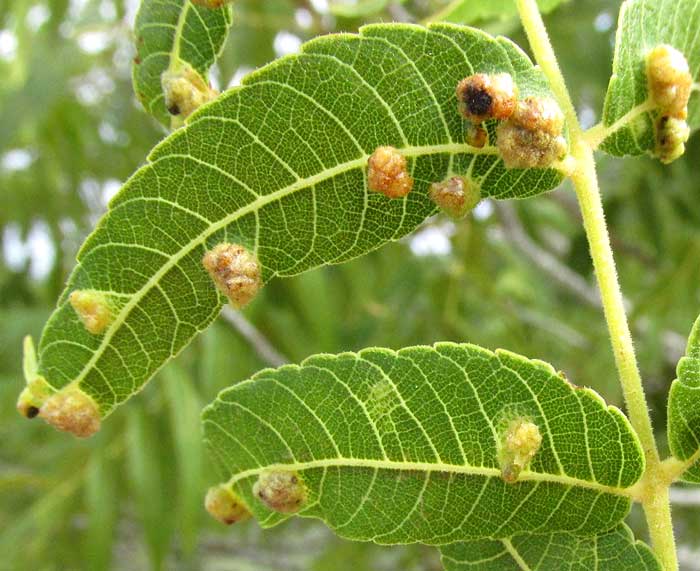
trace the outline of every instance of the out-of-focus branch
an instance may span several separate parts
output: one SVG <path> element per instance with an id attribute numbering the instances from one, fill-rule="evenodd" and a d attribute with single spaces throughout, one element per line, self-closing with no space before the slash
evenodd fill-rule
<path id="1" fill-rule="evenodd" d="M 512 205 L 498 201 L 494 201 L 495 207 L 498 212 L 507 238 L 513 243 L 516 248 L 549 277 L 583 301 L 594 308 L 602 307 L 599 293 L 597 289 L 561 262 L 553 255 L 534 242 L 525 231 Z"/>
<path id="2" fill-rule="evenodd" d="M 672 487 L 670 491 L 670 499 L 672 504 L 679 506 L 687 506 L 696 507 L 700 506 L 700 489 L 693 489 L 677 487 Z"/>
<path id="3" fill-rule="evenodd" d="M 269 365 L 273 367 L 279 367 L 290 362 L 281 352 L 277 350 L 267 338 L 250 322 L 239 312 L 226 304 L 222 312 L 224 318 L 252 347 L 261 359 Z"/>

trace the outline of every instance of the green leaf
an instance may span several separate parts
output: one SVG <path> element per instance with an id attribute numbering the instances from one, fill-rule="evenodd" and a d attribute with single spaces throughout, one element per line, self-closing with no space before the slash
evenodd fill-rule
<path id="1" fill-rule="evenodd" d="M 142 0 L 135 22 L 135 38 L 137 53 L 132 70 L 132 76 L 135 93 L 147 111 L 168 127 L 171 123 L 171 116 L 165 106 L 161 77 L 166 70 L 187 63 L 206 80 L 209 69 L 222 51 L 232 20 L 232 10 L 229 4 L 215 10 L 194 4 L 189 0 Z"/>
<path id="2" fill-rule="evenodd" d="M 116 480 L 117 467 L 109 459 L 109 452 L 104 449 L 99 449 L 93 453 L 86 470 L 86 481 L 85 485 L 86 507 L 88 515 L 88 523 L 84 545 L 85 549 L 85 558 L 93 568 L 108 571 L 112 566 L 112 556 L 116 539 L 114 534 L 119 514 L 119 503 L 121 499 L 118 493 L 118 484 Z"/>
<path id="3" fill-rule="evenodd" d="M 177 465 L 177 523 L 181 538 L 181 547 L 184 555 L 191 556 L 196 550 L 202 512 L 201 505 L 201 496 L 203 485 L 203 449 L 200 430 L 195 429 L 201 408 L 200 400 L 192 379 L 184 370 L 173 363 L 163 371 L 163 387 L 168 400 L 171 432 L 174 443 Z"/>
<path id="4" fill-rule="evenodd" d="M 700 6 L 696 0 L 627 0 L 621 7 L 618 25 L 612 75 L 606 96 L 602 122 L 604 139 L 600 149 L 615 156 L 638 155 L 653 151 L 655 147 L 654 114 L 646 103 L 648 98 L 646 70 L 646 54 L 657 45 L 668 44 L 685 54 L 695 83 L 700 79 L 700 36 L 696 32 L 700 26 Z M 689 102 L 687 123 L 695 129 L 700 123 L 700 98 L 696 89 Z"/>
<path id="5" fill-rule="evenodd" d="M 337 16 L 349 18 L 362 18 L 382 11 L 390 4 L 390 0 L 361 0 L 357 1 L 351 0 L 332 0 L 329 5 L 331 13 Z M 399 0 L 395 3 L 402 3 L 406 0 Z"/>
<path id="6" fill-rule="evenodd" d="M 517 8 L 515 0 L 490 0 L 486 3 L 482 0 L 453 0 L 444 8 L 429 19 L 434 22 L 443 21 L 464 24 L 471 24 L 475 22 L 492 19 L 504 19 L 517 16 Z M 567 0 L 538 0 L 538 5 L 542 13 L 548 13 Z"/>
<path id="7" fill-rule="evenodd" d="M 521 534 L 502 540 L 478 540 L 451 544 L 440 548 L 445 571 L 588 571 L 594 569 L 600 571 L 662 571 L 662 567 L 649 547 L 633 538 L 631 530 L 622 523 L 610 532 L 591 537 L 582 537 L 567 533 L 545 534 L 541 535 Z"/>
<path id="8" fill-rule="evenodd" d="M 388 544 L 412 542 L 444 544 L 470 537 L 506 538 L 521 532 L 569 531 L 584 535 L 609 530 L 629 513 L 631 488 L 643 474 L 644 462 L 640 444 L 621 411 L 607 406 L 594 391 L 573 387 L 547 364 L 502 351 L 494 353 L 475 346 L 443 343 L 430 347 L 412 347 L 395 352 L 384 349 L 311 357 L 301 365 L 261 371 L 250 380 L 223 391 L 203 413 L 205 438 L 228 476 L 228 486 L 266 528 L 288 517 L 269 510 L 252 492 L 258 476 L 274 471 L 289 471 L 298 474 L 308 493 L 299 515 L 323 519 L 339 536 Z M 523 418 L 537 426 L 543 439 L 530 464 L 513 484 L 504 482 L 501 443 L 512 421 Z"/>
<path id="9" fill-rule="evenodd" d="M 127 464 L 129 481 L 139 519 L 143 529 L 143 534 L 152 570 L 162 570 L 167 553 L 172 531 L 172 519 L 169 506 L 163 505 L 166 496 L 163 492 L 164 483 L 158 453 L 158 448 L 151 420 L 144 409 L 139 408 L 130 409 L 127 419 L 126 435 L 127 449 Z"/>
<path id="10" fill-rule="evenodd" d="M 689 469 L 683 476 L 684 480 L 693 483 L 700 483 L 700 316 L 696 321 L 690 334 L 685 355 L 679 362 L 677 369 L 677 379 L 672 383 L 668 403 L 668 436 L 670 449 L 674 457 L 688 463 Z"/>
<path id="11" fill-rule="evenodd" d="M 356 258 L 412 231 L 437 209 L 428 198 L 428 186 L 453 172 L 470 176 L 481 188 L 482 195 L 500 198 L 528 198 L 556 187 L 563 177 L 555 169 L 507 170 L 492 148 L 476 149 L 464 143 L 466 125 L 458 113 L 454 86 L 473 70 L 511 72 L 522 95 L 549 93 L 542 75 L 513 43 L 469 28 L 443 25 L 429 29 L 406 25 L 381 25 L 364 27 L 360 35 L 325 36 L 306 44 L 301 54 L 283 58 L 248 77 L 241 88 L 231 90 L 193 115 L 186 124 L 154 149 L 147 164 L 132 177 L 110 204 L 110 209 L 78 254 L 78 263 L 54 314 L 44 330 L 39 348 L 39 372 L 53 389 L 78 388 L 94 398 L 102 417 L 139 390 L 148 379 L 218 315 L 223 301 L 201 264 L 204 251 L 226 240 L 244 245 L 257 255 L 265 281 Z M 391 199 L 366 189 L 367 158 L 381 145 L 394 145 L 407 155 L 415 186 L 404 199 Z M 88 333 L 68 301 L 74 290 L 98 291 L 110 304 L 112 312 L 98 333 Z"/>

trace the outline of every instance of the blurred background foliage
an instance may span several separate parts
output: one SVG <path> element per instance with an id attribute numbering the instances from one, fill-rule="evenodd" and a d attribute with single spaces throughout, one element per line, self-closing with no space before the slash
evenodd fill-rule
<path id="1" fill-rule="evenodd" d="M 207 518 L 201 505 L 205 488 L 219 479 L 200 441 L 198 413 L 221 389 L 270 364 L 233 322 L 221 318 L 136 398 L 112 416 L 97 437 L 81 442 L 16 414 L 14 404 L 23 384 L 20 368 L 22 335 L 38 336 L 73 264 L 77 248 L 103 212 L 109 199 L 166 133 L 138 107 L 130 85 L 131 31 L 137 0 L 0 0 L 0 446 L 0 570 L 309 570 L 439 570 L 435 550 L 418 546 L 390 548 L 339 541 L 318 522 L 297 519 L 264 534 L 253 522 L 225 529 Z M 358 260 L 271 284 L 244 314 L 282 355 L 294 362 L 314 353 L 359 349 L 373 344 L 393 347 L 444 340 L 469 341 L 491 348 L 502 347 L 551 362 L 576 383 L 593 387 L 612 403 L 622 405 L 604 323 L 597 302 L 587 247 L 573 193 L 567 185 L 545 196 L 517 203 L 483 202 L 468 219 L 456 224 L 439 217 L 427 222 L 415 235 Z M 600 156 L 600 173 L 607 213 L 656 426 L 662 432 L 667 391 L 687 333 L 700 308 L 700 184 L 697 177 L 700 141 L 695 137 L 685 157 L 666 169 L 650 159 L 614 160 Z M 448 6 L 446 0 L 364 0 L 357 6 L 319 0 L 236 0 L 234 26 L 224 54 L 212 75 L 219 89 L 236 85 L 247 72 L 299 47 L 300 43 L 320 34 L 353 30 L 371 21 L 425 21 Z M 598 121 L 610 70 L 618 0 L 571 0 L 549 14 L 546 20 L 585 127 Z M 675 508 L 684 570 L 699 569 L 700 525 L 697 494 L 680 489 Z M 515 18 L 506 16 L 475 23 L 527 45 Z M 633 526 L 646 537 L 638 513 Z"/>

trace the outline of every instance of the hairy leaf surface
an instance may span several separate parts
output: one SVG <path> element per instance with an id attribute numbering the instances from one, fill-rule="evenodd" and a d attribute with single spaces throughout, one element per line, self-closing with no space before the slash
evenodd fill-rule
<path id="1" fill-rule="evenodd" d="M 404 25 L 380 25 L 365 27 L 360 35 L 324 36 L 305 45 L 301 54 L 284 58 L 249 76 L 241 88 L 233 89 L 191 116 L 186 126 L 169 137 L 150 154 L 149 163 L 137 172 L 111 202 L 109 211 L 78 253 L 78 264 L 43 334 L 39 349 L 39 372 L 55 390 L 75 384 L 94 398 L 103 416 L 138 390 L 162 366 L 218 315 L 223 301 L 201 264 L 204 251 L 223 241 L 241 244 L 258 256 L 265 281 L 352 259 L 409 233 L 436 211 L 427 193 L 430 182 L 443 180 L 452 173 L 464 174 L 480 185 L 483 197 L 523 198 L 551 190 L 562 178 L 555 169 L 507 170 L 492 148 L 476 149 L 465 144 L 465 125 L 457 111 L 455 87 L 459 80 L 475 71 L 504 71 L 513 74 L 522 95 L 548 92 L 542 75 L 513 43 L 468 28 L 446 25 L 427 28 Z M 407 158 L 416 185 L 404 199 L 390 199 L 366 189 L 367 158 L 381 145 L 395 145 Z M 99 336 L 86 331 L 67 299 L 75 289 L 103 291 L 115 308 L 113 322 Z"/>
<path id="2" fill-rule="evenodd" d="M 684 474 L 683 479 L 689 482 L 700 483 L 700 318 L 697 319 L 690 334 L 685 356 L 680 361 L 677 368 L 677 378 L 672 384 L 668 404 L 668 428 L 669 446 L 674 457 L 694 465 Z"/>
<path id="3" fill-rule="evenodd" d="M 230 5 L 212 9 L 193 4 L 190 0 L 142 0 L 135 22 L 135 39 L 137 52 L 132 71 L 132 76 L 135 93 L 147 111 L 165 125 L 170 127 L 171 117 L 166 108 L 161 81 L 162 72 L 182 61 L 190 65 L 206 80 L 210 68 L 222 50 L 232 22 L 232 9 Z"/>
<path id="4" fill-rule="evenodd" d="M 685 55 L 695 82 L 700 81 L 700 3 L 695 0 L 628 0 L 623 3 L 619 18 L 612 74 L 606 97 L 602 123 L 605 127 L 618 126 L 603 142 L 601 149 L 615 156 L 638 155 L 653 151 L 655 147 L 655 137 L 653 123 L 653 111 L 641 111 L 648 98 L 647 80 L 645 66 L 647 52 L 659 44 L 670 44 Z M 691 96 L 688 108 L 688 125 L 694 129 L 700 125 L 700 97 L 697 88 Z"/>
<path id="5" fill-rule="evenodd" d="M 441 547 L 442 561 L 446 571 L 653 571 L 662 571 L 662 567 L 649 547 L 641 542 L 635 541 L 630 529 L 622 523 L 612 531 L 592 537 L 582 537 L 567 533 L 545 534 L 541 535 L 521 534 L 501 540 L 480 540 L 456 543 Z"/>
<path id="6" fill-rule="evenodd" d="M 630 507 L 629 488 L 639 480 L 645 465 L 639 443 L 626 418 L 589 389 L 575 388 L 545 363 L 502 351 L 494 353 L 472 345 L 443 343 L 430 347 L 411 347 L 396 352 L 372 348 L 358 353 L 309 357 L 302 365 L 262 371 L 249 380 L 224 391 L 203 413 L 205 439 L 230 477 L 229 484 L 263 526 L 272 526 L 285 517 L 269 510 L 252 494 L 256 477 L 268 470 L 289 470 L 299 474 L 309 493 L 300 515 L 323 519 L 339 536 L 386 543 L 422 542 L 442 545 L 468 537 L 510 538 L 515 533 L 565 531 L 588 535 L 608 530 L 622 520 Z M 503 481 L 498 452 L 505 432 L 513 419 L 527 419 L 538 427 L 543 440 L 530 465 L 513 484 Z"/>

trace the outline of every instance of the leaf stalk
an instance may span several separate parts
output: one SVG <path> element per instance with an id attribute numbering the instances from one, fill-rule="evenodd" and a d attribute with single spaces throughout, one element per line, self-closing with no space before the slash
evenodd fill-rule
<path id="1" fill-rule="evenodd" d="M 660 460 L 625 309 L 605 218 L 593 154 L 594 146 L 586 138 L 581 128 L 568 90 L 535 0 L 516 0 L 521 20 L 536 60 L 548 79 L 552 90 L 564 113 L 568 124 L 572 156 L 576 164 L 571 177 L 578 199 L 595 272 L 599 287 L 610 338 L 631 424 L 639 436 L 647 462 L 646 471 L 641 484 L 644 491 L 641 498 L 653 547 L 665 571 L 678 571 L 678 565 L 669 499 L 670 482 Z"/>

